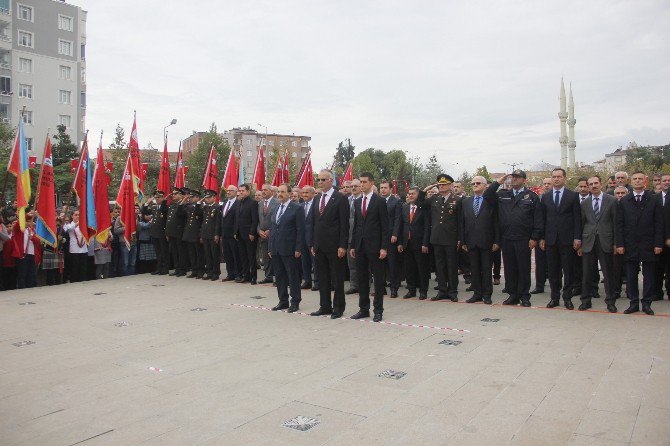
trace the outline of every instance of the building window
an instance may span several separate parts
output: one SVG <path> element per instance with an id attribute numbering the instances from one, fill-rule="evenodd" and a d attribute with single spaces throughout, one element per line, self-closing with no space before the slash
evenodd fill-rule
<path id="1" fill-rule="evenodd" d="M 59 103 L 64 104 L 71 104 L 71 91 L 67 90 L 59 90 Z"/>
<path id="2" fill-rule="evenodd" d="M 34 47 L 34 44 L 33 33 L 19 30 L 18 33 L 18 45 L 21 46 L 32 48 Z"/>
<path id="3" fill-rule="evenodd" d="M 62 55 L 71 56 L 73 55 L 72 50 L 73 42 L 67 40 L 59 39 L 58 42 L 58 53 Z"/>
<path id="4" fill-rule="evenodd" d="M 247 150 L 247 155 L 245 156 L 250 157 L 252 156 L 252 152 L 251 150 Z"/>
<path id="5" fill-rule="evenodd" d="M 9 0 L 0 0 L 0 12 L 4 13 L 5 14 L 9 14 Z"/>
<path id="6" fill-rule="evenodd" d="M 0 121 L 4 122 L 8 122 L 9 120 L 9 104 L 0 104 Z"/>
<path id="7" fill-rule="evenodd" d="M 60 65 L 59 68 L 59 78 L 62 79 L 67 80 L 71 80 L 71 68 L 70 66 Z"/>
<path id="8" fill-rule="evenodd" d="M 23 113 L 23 120 L 24 124 L 33 124 L 33 112 L 31 111 L 25 110 Z"/>
<path id="9" fill-rule="evenodd" d="M 297 152 L 292 152 L 292 156 L 293 158 L 297 158 Z"/>
<path id="10" fill-rule="evenodd" d="M 68 31 L 72 32 L 73 30 L 73 18 L 68 16 L 58 14 L 58 26 L 60 30 Z"/>
<path id="11" fill-rule="evenodd" d="M 11 91 L 11 78 L 6 76 L 0 76 L 0 94 L 10 95 Z"/>
<path id="12" fill-rule="evenodd" d="M 17 15 L 18 13 L 18 18 L 22 20 L 33 22 L 33 8 L 29 6 L 18 4 Z"/>
<path id="13" fill-rule="evenodd" d="M 81 107 L 84 108 L 86 107 L 86 92 L 84 92 L 82 91 L 80 95 L 81 103 Z"/>
<path id="14" fill-rule="evenodd" d="M 26 147 L 28 151 L 32 151 L 33 149 L 33 138 L 27 138 L 29 137 L 25 138 L 26 142 Z"/>
<path id="15" fill-rule="evenodd" d="M 69 115 L 59 115 L 59 123 L 67 128 L 70 128 L 71 126 L 71 116 Z"/>
<path id="16" fill-rule="evenodd" d="M 28 73 L 32 73 L 33 71 L 33 63 L 32 59 L 24 58 L 19 58 L 19 71 L 21 72 Z"/>
<path id="17" fill-rule="evenodd" d="M 80 49 L 81 59 L 84 60 L 85 60 L 86 56 L 86 50 L 85 52 L 86 46 L 85 44 L 81 44 Z"/>
<path id="18" fill-rule="evenodd" d="M 291 143 L 292 147 L 297 147 L 297 145 L 296 141 L 292 141 Z"/>
<path id="19" fill-rule="evenodd" d="M 22 98 L 27 98 L 32 99 L 33 97 L 33 89 L 32 85 L 26 84 L 19 84 L 19 97 Z"/>

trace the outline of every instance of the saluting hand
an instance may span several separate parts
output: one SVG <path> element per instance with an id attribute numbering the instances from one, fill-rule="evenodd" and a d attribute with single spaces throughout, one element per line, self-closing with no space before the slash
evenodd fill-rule
<path id="1" fill-rule="evenodd" d="M 429 252 L 429 247 L 427 246 L 422 246 L 421 251 L 424 254 L 428 254 Z"/>
<path id="2" fill-rule="evenodd" d="M 344 248 L 338 248 L 337 254 L 338 256 L 338 258 L 344 258 L 346 255 L 346 249 Z"/>
<path id="3" fill-rule="evenodd" d="M 530 250 L 534 249 L 537 245 L 537 242 L 535 240 L 531 239 L 529 242 L 529 248 Z"/>
<path id="4" fill-rule="evenodd" d="M 541 250 L 544 251 L 546 250 L 546 241 L 544 240 L 540 240 L 540 241 L 539 245 Z"/>
<path id="5" fill-rule="evenodd" d="M 295 251 L 294 256 L 296 258 L 300 258 L 301 256 L 301 252 L 299 251 Z"/>
<path id="6" fill-rule="evenodd" d="M 624 247 L 617 247 L 616 250 L 616 254 L 621 255 L 623 255 L 625 251 Z"/>
<path id="7" fill-rule="evenodd" d="M 663 250 L 663 248 L 655 247 L 654 249 L 654 253 L 657 255 L 661 254 Z"/>
<path id="8" fill-rule="evenodd" d="M 382 260 L 386 258 L 387 254 L 387 250 L 383 249 L 380 249 L 379 259 Z"/>
<path id="9" fill-rule="evenodd" d="M 404 249 L 402 245 L 398 245 L 397 249 L 399 253 L 402 253 Z"/>
<path id="10" fill-rule="evenodd" d="M 495 252 L 499 250 L 500 249 L 499 245 L 495 244 L 493 244 L 492 247 L 492 252 Z"/>
<path id="11" fill-rule="evenodd" d="M 461 249 L 465 252 L 467 253 L 468 251 L 467 244 L 466 246 L 465 244 L 461 246 Z"/>

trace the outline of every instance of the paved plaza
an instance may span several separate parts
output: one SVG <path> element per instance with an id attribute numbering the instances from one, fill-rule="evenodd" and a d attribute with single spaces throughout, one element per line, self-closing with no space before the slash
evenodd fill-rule
<path id="1" fill-rule="evenodd" d="M 0 293 L 0 444 L 5 445 L 380 445 L 582 445 L 669 445 L 670 439 L 670 310 L 667 300 L 654 303 L 655 317 L 605 313 L 602 299 L 595 300 L 594 311 L 547 310 L 548 293 L 533 297 L 534 309 L 502 307 L 501 287 L 495 287 L 494 305 L 385 299 L 384 323 L 310 317 L 306 315 L 318 308 L 318 292 L 304 292 L 299 315 L 268 311 L 277 301 L 275 288 L 143 275 L 130 277 Z M 348 296 L 345 317 L 357 312 L 357 296 Z M 461 282 L 461 301 L 470 296 Z M 620 312 L 628 306 L 624 300 L 618 302 Z"/>

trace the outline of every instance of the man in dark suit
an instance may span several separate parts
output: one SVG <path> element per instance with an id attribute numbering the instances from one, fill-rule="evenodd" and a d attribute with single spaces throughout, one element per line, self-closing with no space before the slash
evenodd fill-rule
<path id="1" fill-rule="evenodd" d="M 583 277 L 580 312 L 591 308 L 591 300 L 597 292 L 599 283 L 598 266 L 599 261 L 602 270 L 604 279 L 605 299 L 608 311 L 616 314 L 617 310 L 615 305 L 616 297 L 614 293 L 613 264 L 614 230 L 615 232 L 617 200 L 611 195 L 602 192 L 601 178 L 596 175 L 588 179 L 588 185 L 590 189 L 590 196 L 581 202 L 582 242 L 581 249 Z"/>
<path id="2" fill-rule="evenodd" d="M 567 178 L 565 170 L 561 168 L 557 168 L 552 171 L 553 190 L 542 195 L 541 199 L 544 216 L 544 236 L 540 243 L 540 249 L 546 251 L 549 273 L 549 281 L 551 289 L 551 300 L 546 307 L 553 308 L 559 305 L 561 294 L 563 298 L 565 307 L 570 310 L 575 309 L 572 300 L 574 281 L 574 270 L 576 251 L 581 247 L 581 213 L 578 194 L 565 187 Z"/>
<path id="3" fill-rule="evenodd" d="M 169 247 L 170 255 L 172 260 L 172 264 L 175 269 L 175 271 L 169 275 L 180 277 L 186 275 L 186 270 L 187 260 L 182 256 L 181 245 L 181 241 L 185 224 L 185 215 L 183 202 L 185 197 L 184 197 L 182 189 L 174 187 L 171 195 L 172 201 L 169 205 L 166 220 L 166 227 L 165 232 Z"/>
<path id="4" fill-rule="evenodd" d="M 235 232 L 236 213 L 238 205 L 237 195 L 238 191 L 237 187 L 233 185 L 229 185 L 225 191 L 227 199 L 223 205 L 222 209 L 220 230 L 221 229 L 220 237 L 222 245 L 224 261 L 226 265 L 227 276 L 222 279 L 223 282 L 235 280 L 242 277 L 239 262 L 239 253 L 238 244 L 235 238 Z"/>
<path id="5" fill-rule="evenodd" d="M 191 273 L 187 278 L 196 278 L 201 279 L 205 272 L 204 255 L 203 246 L 200 240 L 200 235 L 202 220 L 202 207 L 200 201 L 200 192 L 193 190 L 189 190 L 187 201 L 185 202 L 184 209 L 186 216 L 186 222 L 182 237 L 182 242 L 186 245 Z"/>
<path id="6" fill-rule="evenodd" d="M 473 196 L 465 198 L 462 203 L 463 216 L 461 233 L 463 234 L 462 249 L 468 254 L 471 273 L 471 285 L 474 295 L 465 302 L 472 303 L 482 301 L 487 304 L 491 304 L 492 286 L 492 253 L 499 249 L 499 230 L 495 206 L 484 200 L 483 195 L 487 187 L 486 179 L 481 176 L 475 176 L 472 181 Z"/>
<path id="7" fill-rule="evenodd" d="M 656 285 L 657 295 L 654 300 L 663 300 L 664 296 L 663 289 L 664 285 L 668 297 L 670 300 L 670 244 L 667 244 L 664 248 L 659 260 L 656 276 Z M 660 185 L 661 189 L 660 195 L 663 208 L 665 232 L 666 231 L 665 240 L 670 239 L 670 173 L 665 173 L 661 175 L 661 181 Z"/>
<path id="8" fill-rule="evenodd" d="M 311 249 L 313 236 L 313 223 L 314 217 L 313 213 L 316 212 L 315 202 L 314 198 L 315 194 L 315 189 L 311 186 L 304 186 L 301 192 L 301 197 L 303 201 L 301 204 L 305 215 L 305 235 L 301 258 L 302 276 L 303 282 L 300 289 L 311 289 L 313 291 L 318 291 L 318 274 L 314 257 L 311 253 Z"/>
<path id="9" fill-rule="evenodd" d="M 256 252 L 258 216 L 258 203 L 250 197 L 250 186 L 247 184 L 242 184 L 239 188 L 239 201 L 236 211 L 234 231 L 238 245 L 240 260 L 240 278 L 236 279 L 237 283 L 248 282 L 255 286 L 257 278 L 256 257 Z"/>
<path id="10" fill-rule="evenodd" d="M 374 298 L 373 302 L 374 314 L 373 322 L 378 322 L 382 320 L 385 283 L 385 262 L 390 244 L 388 212 L 385 200 L 373 192 L 374 178 L 370 172 L 364 172 L 359 177 L 363 196 L 355 200 L 354 230 L 350 247 L 350 256 L 356 259 L 356 264 L 359 280 L 359 311 L 350 318 L 355 319 L 370 317 L 370 279 L 369 274 L 372 269 L 374 284 Z"/>
<path id="11" fill-rule="evenodd" d="M 394 298 L 398 297 L 398 290 L 400 286 L 401 278 L 401 267 L 403 258 L 401 254 L 397 249 L 400 237 L 400 216 L 402 208 L 402 204 L 400 200 L 391 194 L 392 190 L 389 181 L 385 180 L 380 182 L 379 189 L 380 195 L 386 202 L 388 218 L 389 238 L 389 249 L 387 254 L 386 269 L 388 280 L 390 284 L 390 297 Z"/>
<path id="12" fill-rule="evenodd" d="M 345 299 L 344 288 L 345 266 L 349 232 L 349 210 L 347 198 L 333 188 L 334 176 L 330 170 L 324 169 L 318 173 L 318 180 L 321 191 L 315 198 L 314 204 L 318 206 L 313 215 L 312 253 L 315 257 L 319 277 L 320 309 L 310 314 L 314 316 L 318 316 L 330 314 L 332 319 L 341 318 L 345 309 Z M 331 290 L 334 290 L 334 296 L 331 302 Z"/>
<path id="13" fill-rule="evenodd" d="M 204 204 L 202 207 L 203 218 L 201 227 L 200 238 L 203 247 L 205 272 L 203 279 L 208 280 L 215 281 L 219 279 L 221 273 L 220 264 L 220 255 L 221 249 L 220 245 L 221 221 L 221 208 L 218 202 L 215 190 L 206 190 L 204 194 Z"/>
<path id="14" fill-rule="evenodd" d="M 638 272 L 641 262 L 643 279 L 642 311 L 649 315 L 654 315 L 651 304 L 656 292 L 656 286 L 655 269 L 664 245 L 663 209 L 661 204 L 660 195 L 644 190 L 645 174 L 638 170 L 632 176 L 631 180 L 633 191 L 620 200 L 617 210 L 617 221 L 615 233 L 616 247 L 617 253 L 625 255 L 627 284 L 627 294 L 630 300 L 630 307 L 623 312 L 628 314 L 640 311 L 639 300 Z"/>
<path id="15" fill-rule="evenodd" d="M 257 241 L 258 243 L 257 252 L 260 257 L 258 260 L 262 261 L 262 267 L 266 277 L 258 283 L 262 284 L 269 284 L 274 282 L 273 264 L 268 255 L 269 251 L 268 244 L 271 227 L 271 216 L 274 216 L 278 207 L 278 201 L 275 197 L 275 193 L 276 187 L 268 184 L 263 184 L 261 191 L 262 198 L 258 203 L 258 228 L 257 226 L 258 237 Z"/>
<path id="16" fill-rule="evenodd" d="M 540 249 L 534 249 L 535 261 L 535 289 L 531 291 L 531 294 L 539 294 L 544 293 L 545 284 L 548 273 L 546 252 Z M 552 178 L 544 178 L 542 184 L 542 191 L 545 193 L 553 189 L 553 185 Z"/>
<path id="17" fill-rule="evenodd" d="M 401 237 L 398 247 L 398 251 L 404 254 L 404 265 L 408 292 L 402 298 L 411 298 L 416 297 L 416 291 L 418 287 L 420 300 L 425 300 L 427 295 L 430 271 L 429 258 L 430 230 L 428 210 L 417 205 L 420 192 L 419 187 L 411 187 L 407 193 L 407 203 L 403 205 L 401 219 Z"/>
<path id="18" fill-rule="evenodd" d="M 583 268 L 582 256 L 576 255 L 575 260 L 574 270 L 573 297 L 582 294 Z M 576 192 L 577 192 L 580 205 L 590 196 L 590 189 L 588 185 L 588 178 L 584 177 L 580 177 L 578 180 Z M 595 282 L 591 285 L 595 285 L 595 294 L 590 297 L 599 298 L 598 285 L 600 282 L 600 277 L 598 272 L 597 263 L 596 266 L 595 274 L 589 274 Z"/>
<path id="19" fill-rule="evenodd" d="M 278 205 L 275 214 L 271 216 L 271 225 L 268 244 L 268 249 L 273 265 L 273 269 L 277 284 L 277 291 L 279 299 L 279 304 L 271 309 L 275 311 L 287 309 L 289 314 L 298 311 L 301 298 L 300 275 L 297 261 L 301 256 L 304 240 L 305 219 L 303 210 L 299 203 L 290 200 L 291 189 L 289 185 L 283 184 L 278 187 Z M 289 304 L 289 286 L 291 299 Z"/>
<path id="20" fill-rule="evenodd" d="M 154 275 L 158 274 L 165 275 L 169 273 L 169 249 L 167 240 L 165 234 L 166 221 L 168 210 L 167 203 L 164 198 L 165 194 L 164 191 L 154 190 L 154 199 L 148 205 L 152 215 L 150 234 L 151 238 L 156 254 L 157 259 L 156 264 L 156 270 L 150 274 Z"/>

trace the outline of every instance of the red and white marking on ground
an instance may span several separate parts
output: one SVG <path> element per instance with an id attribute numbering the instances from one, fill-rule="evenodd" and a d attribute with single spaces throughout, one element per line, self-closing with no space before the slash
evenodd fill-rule
<path id="1" fill-rule="evenodd" d="M 373 322 L 372 319 L 352 319 L 345 317 L 340 318 L 347 321 L 380 324 L 394 326 L 417 328 L 446 331 L 453 331 L 463 333 L 468 333 L 471 331 L 464 329 L 453 328 L 447 327 L 440 327 L 427 325 L 396 322 L 389 321 Z M 231 303 L 230 305 L 238 307 L 266 311 L 272 311 L 271 308 L 259 306 Z M 296 312 L 292 314 L 304 316 L 310 316 L 310 313 Z M 282 312 L 286 312 L 286 310 L 281 310 Z M 330 316 L 321 316 L 325 318 Z"/>
<path id="2" fill-rule="evenodd" d="M 157 367 L 153 367 L 151 366 L 146 368 L 148 369 L 146 370 L 153 372 L 160 373 L 158 372 L 163 372 L 163 369 Z"/>

